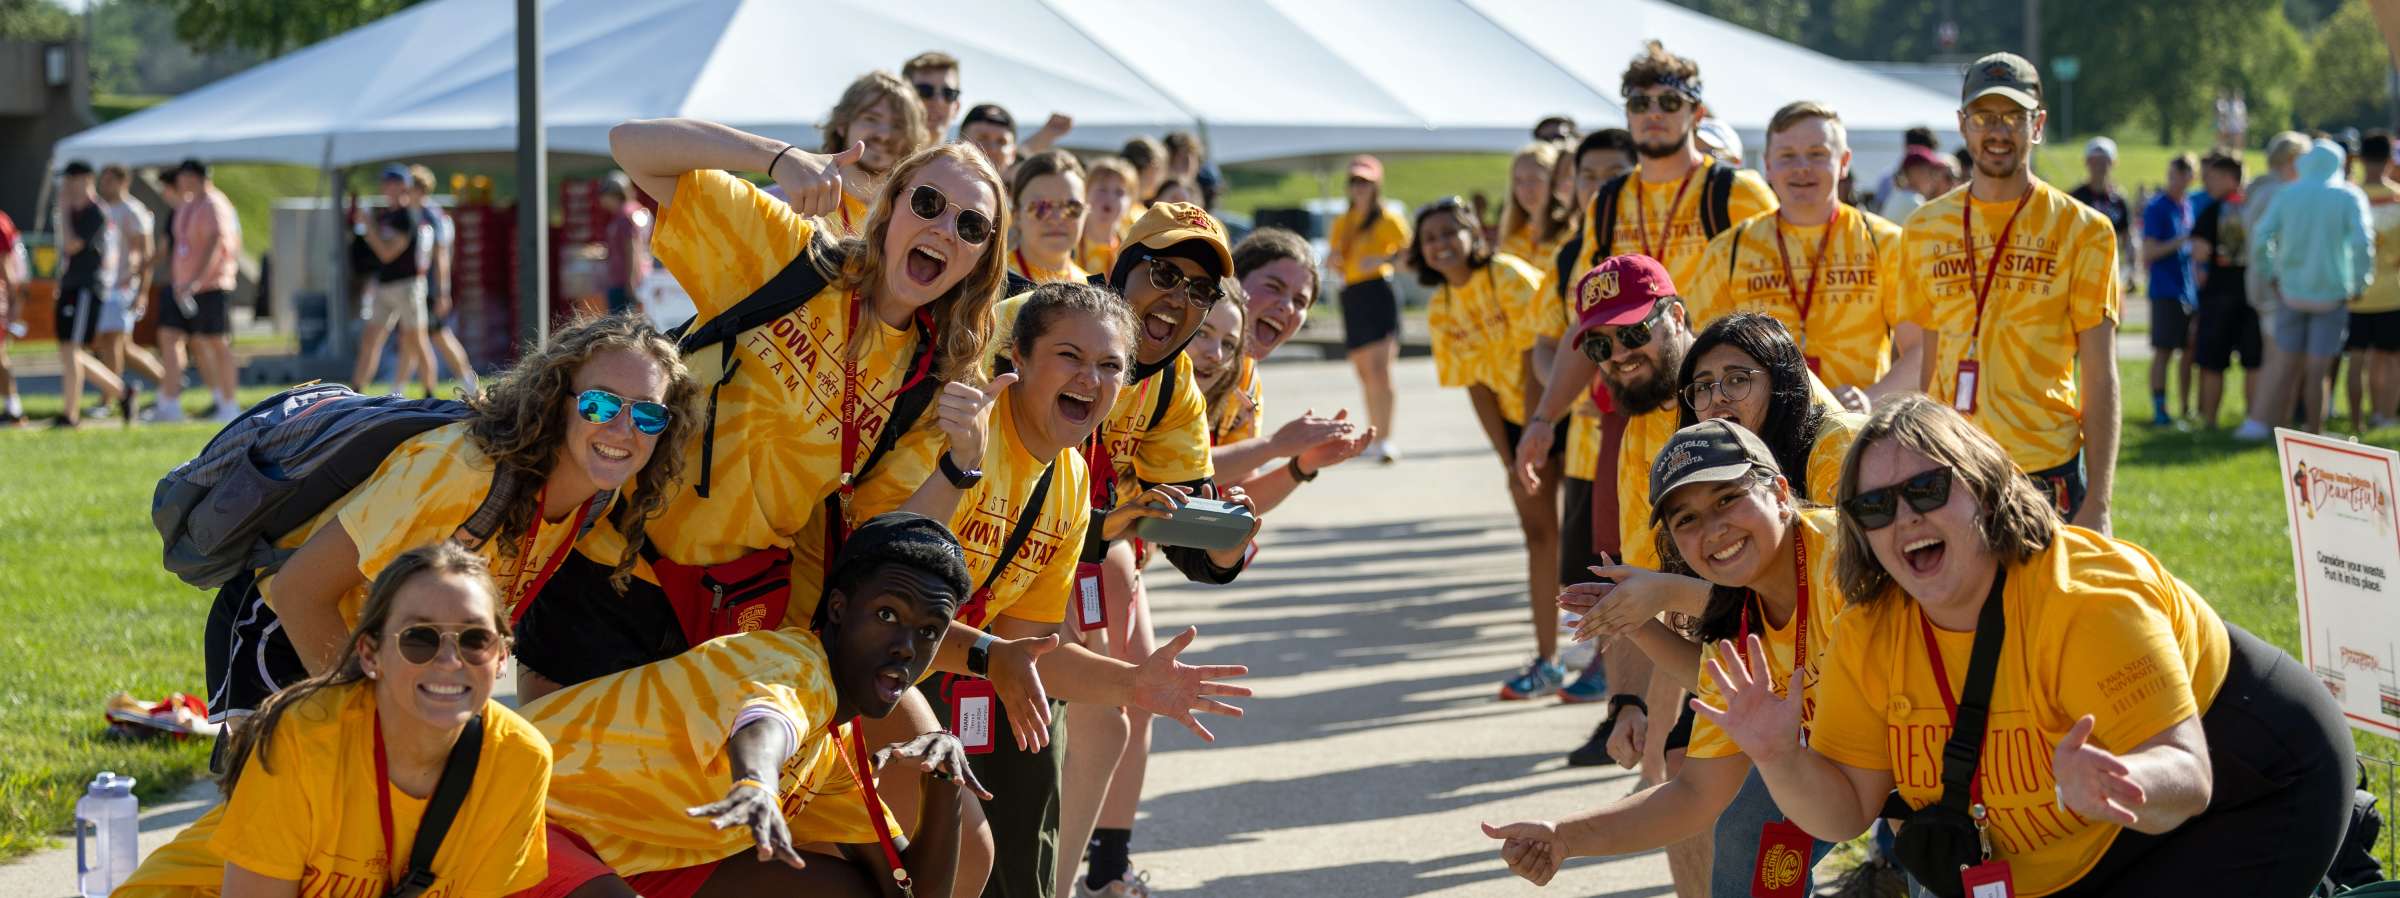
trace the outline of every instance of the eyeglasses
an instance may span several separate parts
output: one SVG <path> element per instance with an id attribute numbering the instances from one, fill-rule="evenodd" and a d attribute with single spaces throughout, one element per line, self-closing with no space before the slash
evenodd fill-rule
<path id="1" fill-rule="evenodd" d="M 917 186 L 910 195 L 910 210 L 922 220 L 937 221 L 947 208 L 957 207 L 956 232 L 959 239 L 966 244 L 980 246 L 990 238 L 993 228 L 991 219 L 979 211 L 956 206 L 938 189 L 929 184 Z"/>
<path id="2" fill-rule="evenodd" d="M 2002 112 L 1983 110 L 1966 113 L 1966 120 L 1970 128 L 1980 131 L 1986 131 L 2003 129 L 2012 130 L 2020 128 L 2027 120 L 2028 112 L 2021 109 Z"/>
<path id="3" fill-rule="evenodd" d="M 1062 202 L 1046 200 L 1039 200 L 1028 204 L 1027 213 L 1030 217 L 1043 220 L 1051 220 L 1062 217 L 1071 218 L 1081 217 L 1086 213 L 1087 205 L 1081 200 L 1070 200 Z"/>
<path id="4" fill-rule="evenodd" d="M 1159 290 L 1170 293 L 1179 288 L 1183 289 L 1192 304 L 1203 310 L 1211 309 L 1224 295 L 1222 287 L 1217 278 L 1206 276 L 1191 276 L 1156 255 L 1145 254 L 1142 259 L 1148 263 L 1150 285 Z"/>
<path id="5" fill-rule="evenodd" d="M 1763 371 L 1755 368 L 1733 367 L 1719 380 L 1689 384 L 1680 390 L 1684 402 L 1696 412 L 1710 404 L 1710 397 L 1713 392 L 1717 401 L 1728 403 L 1738 403 L 1748 398 Z"/>
<path id="6" fill-rule="evenodd" d="M 445 643 L 452 645 L 463 664 L 480 665 L 490 662 L 502 644 L 502 637 L 494 630 L 482 627 L 468 627 L 456 630 L 447 630 L 429 625 L 417 625 L 400 630 L 395 637 L 395 642 L 403 659 L 413 665 L 425 665 L 435 660 Z"/>
<path id="7" fill-rule="evenodd" d="M 584 420 L 596 425 L 608 424 L 630 407 L 632 426 L 642 434 L 656 436 L 668 427 L 671 415 L 669 409 L 662 404 L 648 401 L 632 401 L 602 389 L 589 389 L 577 396 L 577 412 Z"/>
<path id="8" fill-rule="evenodd" d="M 932 100 L 938 97 L 944 101 L 955 102 L 962 96 L 961 88 L 927 83 L 915 83 L 914 88 L 916 93 L 920 100 Z"/>
<path id="9" fill-rule="evenodd" d="M 1841 504 L 1843 509 L 1863 530 L 1874 531 L 1889 526 L 1897 517 L 1899 501 L 1905 498 L 1910 507 L 1920 514 L 1930 513 L 1948 503 L 1954 481 L 1954 472 L 1951 468 L 1943 467 L 1926 471 L 1896 484 L 1861 492 Z"/>
<path id="10" fill-rule="evenodd" d="M 1586 332 L 1578 347 L 1586 357 L 1596 364 L 1606 364 L 1618 347 L 1628 351 L 1638 350 L 1650 342 L 1654 325 L 1673 297 L 1668 297 L 1655 304 L 1652 310 L 1642 321 L 1635 324 L 1619 327 L 1613 339 L 1596 328 Z"/>
<path id="11" fill-rule="evenodd" d="M 1687 105 L 1694 105 L 1682 95 L 1670 92 L 1654 96 L 1636 93 L 1626 95 L 1623 100 L 1624 109 L 1628 115 L 1638 115 L 1652 111 L 1653 105 L 1660 113 L 1673 114 L 1683 111 Z"/>

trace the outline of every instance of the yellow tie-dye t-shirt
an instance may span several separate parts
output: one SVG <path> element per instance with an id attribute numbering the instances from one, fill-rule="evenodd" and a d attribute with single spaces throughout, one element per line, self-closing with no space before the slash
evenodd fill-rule
<path id="1" fill-rule="evenodd" d="M 1008 270 L 1037 284 L 1058 283 L 1086 283 L 1090 272 L 1076 260 L 1071 252 L 1061 269 L 1043 269 L 1020 249 L 1011 249 Z"/>
<path id="2" fill-rule="evenodd" d="M 1840 477 L 1845 457 L 1866 423 L 1867 416 L 1843 410 L 1838 405 L 1826 407 L 1806 462 L 1807 473 L 1806 498 L 1811 503 L 1831 507 L 1836 504 Z"/>
<path id="3" fill-rule="evenodd" d="M 1120 237 L 1113 236 L 1110 241 L 1098 241 L 1080 237 L 1074 260 L 1077 266 L 1089 273 L 1105 274 L 1112 269 L 1121 252 L 1123 244 Z"/>
<path id="4" fill-rule="evenodd" d="M 882 808 L 871 819 L 846 759 L 851 723 L 840 726 L 838 739 L 826 728 L 837 704 L 826 652 L 814 633 L 787 629 L 754 631 L 712 640 L 675 657 L 576 684 L 528 704 L 524 714 L 551 744 L 556 760 L 549 780 L 548 819 L 586 839 L 601 860 L 622 876 L 691 867 L 755 849 L 750 832 L 739 827 L 720 830 L 685 810 L 722 800 L 734 782 L 725 743 L 743 722 L 788 726 L 798 749 L 782 766 L 775 786 L 794 842 L 875 843 L 878 821 L 897 837 L 899 827 Z"/>
<path id="5" fill-rule="evenodd" d="M 1838 206 L 1831 226 L 1800 227 L 1783 223 L 1777 215 L 1761 215 L 1718 235 L 1708 245 L 1694 283 L 1681 285 L 1697 330 L 1725 316 L 1743 312 L 1766 313 L 1784 325 L 1823 380 L 1832 385 L 1866 388 L 1880 380 L 1890 368 L 1892 331 L 1905 320 L 1899 297 L 1898 263 L 1902 243 L 1900 227 L 1884 219 L 1848 206 Z M 1806 322 L 1801 319 L 1800 300 L 1810 299 Z M 1821 251 L 1823 268 L 1814 266 Z"/>
<path id="6" fill-rule="evenodd" d="M 1406 224 L 1388 208 L 1370 224 L 1362 224 L 1364 215 L 1358 210 L 1347 211 L 1335 219 L 1329 230 L 1328 245 L 1341 262 L 1344 286 L 1391 277 L 1395 269 L 1391 260 L 1371 267 L 1363 264 L 1366 259 L 1391 256 L 1406 249 L 1410 241 Z"/>
<path id="7" fill-rule="evenodd" d="M 1538 237 L 1535 227 L 1528 226 L 1504 236 L 1496 249 L 1498 253 L 1513 256 L 1535 267 L 1537 280 L 1547 289 L 1547 279 L 1556 257 L 1565 241 L 1572 233 L 1572 228 L 1563 228 L 1549 240 L 1543 240 Z"/>
<path id="8" fill-rule="evenodd" d="M 894 398 L 913 373 L 909 367 L 919 334 L 891 326 L 861 304 L 855 336 L 848 325 L 854 300 L 848 291 L 829 287 L 796 311 L 739 335 L 732 344 L 737 373 L 718 391 L 710 497 L 698 496 L 704 442 L 696 433 L 685 448 L 684 481 L 646 531 L 662 555 L 685 564 L 719 564 L 760 549 L 791 545 L 836 490 L 844 470 L 842 443 L 845 369 L 855 358 L 858 443 L 852 464 L 863 463 L 891 416 Z M 702 322 L 729 309 L 774 275 L 808 246 L 818 227 L 752 186 L 719 170 L 685 172 L 660 218 L 653 246 L 659 260 L 690 293 Z M 885 478 L 911 491 L 932 471 L 944 441 L 927 413 L 875 467 L 866 481 Z M 694 379 L 714 385 L 725 371 L 720 347 L 712 347 L 686 358 Z M 595 540 L 593 550 L 607 552 L 611 545 Z"/>
<path id="9" fill-rule="evenodd" d="M 1121 388 L 1101 428 L 1115 472 L 1117 502 L 1129 501 L 1142 491 L 1138 483 L 1181 483 L 1213 478 L 1208 409 L 1187 354 L 1178 351 L 1169 366 L 1138 382 Z M 994 362 L 1013 341 L 1014 322 L 1030 294 L 1023 294 L 1000 301 L 993 309 L 995 331 L 986 362 Z M 1161 393 L 1172 387 L 1160 415 Z"/>
<path id="10" fill-rule="evenodd" d="M 354 624 L 363 606 L 369 583 L 402 553 L 455 537 L 485 500 L 493 484 L 495 465 L 468 436 L 466 421 L 437 427 L 404 441 L 388 455 L 371 478 L 280 542 L 286 548 L 297 548 L 328 522 L 338 520 L 356 547 L 361 582 L 337 601 L 344 624 Z M 530 543 L 494 535 L 475 551 L 490 563 L 492 576 L 499 587 L 503 620 L 530 593 L 541 570 L 575 532 L 576 515 L 572 512 L 559 522 L 536 522 Z M 274 576 L 260 581 L 261 593 L 272 608 L 275 601 Z M 622 542 L 617 550 L 594 556 L 613 564 Z"/>
<path id="11" fill-rule="evenodd" d="M 1088 468 L 1080 446 L 1065 448 L 1047 462 L 1055 471 L 1032 530 L 1005 572 L 994 582 L 981 627 L 988 630 L 992 618 L 1006 616 L 1034 623 L 1061 623 L 1091 514 Z M 964 550 L 971 584 L 983 585 L 1042 475 L 1046 462 L 1028 454 L 1018 430 L 1015 386 L 995 399 L 982 467 L 983 479 L 963 493 L 949 524 Z M 784 626 L 805 628 L 813 619 L 823 594 L 824 564 L 821 539 L 803 540 L 794 549 L 793 596 L 788 605 Z M 898 508 L 906 496 L 884 495 L 855 502 L 853 512 L 863 520 Z"/>
<path id="12" fill-rule="evenodd" d="M 2003 446 L 2022 470 L 2037 471 L 2068 463 L 2083 448 L 2082 405 L 2077 370 L 2080 333 L 2118 319 L 2121 296 L 2116 271 L 2117 240 L 2107 218 L 2037 178 L 2019 203 L 1975 203 L 1973 247 L 1963 242 L 1968 189 L 1955 190 L 1922 206 L 1906 220 L 1900 266 L 1903 302 L 1908 318 L 1926 328 L 1932 348 L 1929 393 L 1935 400 L 1955 405 L 1960 361 L 1971 358 L 1978 364 L 1975 410 L 1967 417 Z M 2002 230 L 2010 231 L 1978 327 L 1976 287 L 1983 283 Z"/>
<path id="13" fill-rule="evenodd" d="M 1650 472 L 1656 459 L 1677 429 L 1678 411 L 1671 399 L 1668 404 L 1650 412 L 1630 416 L 1621 439 L 1617 473 L 1620 541 L 1624 563 L 1656 570 L 1660 567 L 1661 559 L 1654 541 L 1654 530 L 1649 521 L 1652 509 L 1649 499 Z"/>
<path id="14" fill-rule="evenodd" d="M 1628 175 L 1616 198 L 1613 245 L 1603 256 L 1641 253 L 1659 261 L 1680 291 L 1688 291 L 1698 276 L 1701 259 L 1712 236 L 1706 230 L 1702 214 L 1707 179 L 1716 162 L 1708 158 L 1681 179 L 1654 183 L 1643 180 L 1638 171 Z M 1736 169 L 1727 207 L 1728 226 L 1778 208 L 1771 189 L 1757 172 Z M 1595 263 L 1594 247 L 1586 245 L 1575 266 L 1577 279 Z M 1586 235 L 1599 233 L 1592 220 L 1600 205 L 1596 200 L 1584 212 Z"/>
<path id="15" fill-rule="evenodd" d="M 1539 301 L 1540 278 L 1531 266 L 1510 255 L 1494 255 L 1486 266 L 1469 274 L 1465 283 L 1440 286 L 1431 302 L 1428 317 L 1434 359 L 1441 386 L 1455 387 L 1484 386 L 1494 393 L 1504 418 L 1521 425 L 1526 415 L 1525 353 L 1538 330 L 1532 320 Z"/>
<path id="16" fill-rule="evenodd" d="M 1263 380 L 1259 375 L 1256 360 L 1244 356 L 1238 360 L 1234 386 L 1211 409 L 1210 439 L 1213 446 L 1225 446 L 1256 438 L 1260 435 L 1262 419 L 1265 413 L 1263 402 Z"/>
<path id="17" fill-rule="evenodd" d="M 301 896 L 382 896 L 397 879 L 393 867 L 404 868 L 428 799 L 410 796 L 375 775 L 376 698 L 371 683 L 331 687 L 301 700 L 281 717 L 273 735 L 248 759 L 233 795 L 148 857 L 113 895 L 117 898 L 212 898 L 220 894 L 227 862 L 268 878 L 300 882 Z M 497 702 L 487 702 L 476 776 L 432 863 L 439 879 L 423 898 L 500 898 L 541 883 L 548 873 L 544 800 L 552 769 L 551 746 L 528 722 Z M 388 792 L 392 815 L 391 850 L 400 853 L 396 864 L 389 855 L 375 792 Z"/>
<path id="18" fill-rule="evenodd" d="M 1806 552 L 1807 582 L 1802 585 L 1806 600 L 1807 656 L 1803 683 L 1815 683 L 1818 678 L 1835 618 L 1847 605 L 1835 580 L 1833 557 L 1838 540 L 1838 514 L 1830 508 L 1804 508 L 1799 512 L 1798 531 Z M 1795 660 L 1801 615 L 1795 614 L 1779 627 L 1771 627 L 1753 617 L 1749 632 L 1759 633 L 1769 656 L 1767 664 L 1776 695 L 1787 696 Z M 1686 756 L 1693 758 L 1723 758 L 1743 753 L 1736 743 L 1704 715 L 1695 719 Z M 1697 696 L 1712 706 L 1721 708 L 1727 706 L 1713 678 L 1702 672 Z M 1702 663 L 1713 659 L 1730 671 L 1732 666 L 1715 645 L 1703 645 Z M 1802 725 L 1804 735 L 1814 718 L 1814 696 L 1803 696 Z M 1792 563 L 1787 555 L 1770 563 L 1787 566 Z M 1735 643 L 1746 648 L 1746 640 L 1737 636 Z"/>
<path id="19" fill-rule="evenodd" d="M 2090 744 L 2121 755 L 2185 719 L 2207 712 L 2226 676 L 2230 651 L 2225 625 L 2208 603 L 2141 548 L 2075 526 L 2060 526 L 2049 547 L 2009 569 L 2003 597 L 2006 626 L 1978 771 L 1994 859 L 2009 862 L 2019 894 L 2034 898 L 2056 892 L 2087 872 L 2106 851 L 2121 828 L 2058 808 L 2053 791 L 2052 758 L 2060 738 L 2086 713 L 2098 718 Z M 1835 763 L 1892 773 L 1898 793 L 1913 807 L 1923 807 L 1940 796 L 1943 752 L 1954 724 L 1932 670 L 1915 601 L 1895 595 L 1854 607 L 1834 623 L 1815 696 L 1817 709 L 1810 747 Z M 1933 630 L 1954 700 L 1966 677 L 1975 633 Z"/>

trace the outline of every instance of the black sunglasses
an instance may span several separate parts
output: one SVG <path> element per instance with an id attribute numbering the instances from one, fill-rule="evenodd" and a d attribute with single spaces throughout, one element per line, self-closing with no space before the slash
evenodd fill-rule
<path id="1" fill-rule="evenodd" d="M 1654 305 L 1650 313 L 1640 322 L 1618 328 L 1614 339 L 1595 328 L 1586 332 L 1577 346 L 1585 356 L 1596 364 L 1607 364 L 1618 346 L 1627 351 L 1637 350 L 1651 342 L 1653 334 L 1653 326 L 1668 305 L 1665 299 Z"/>
<path id="2" fill-rule="evenodd" d="M 990 237 L 994 228 L 991 219 L 979 211 L 958 206 L 956 233 L 961 241 L 970 245 L 982 246 Z M 942 192 L 930 184 L 916 186 L 910 197 L 910 208 L 919 218 L 928 221 L 936 221 L 946 209 L 954 206 Z"/>
<path id="3" fill-rule="evenodd" d="M 945 86 L 917 82 L 914 86 L 917 96 L 922 100 L 931 100 L 937 97 L 945 101 L 956 102 L 962 95 L 961 89 L 957 87 Z"/>
<path id="4" fill-rule="evenodd" d="M 632 401 L 603 389 L 589 389 L 578 395 L 576 408 L 580 417 L 594 425 L 606 425 L 630 408 L 633 428 L 646 435 L 658 435 L 667 428 L 671 416 L 669 409 L 660 403 L 645 401 Z"/>
<path id="5" fill-rule="evenodd" d="M 1864 530 L 1873 531 L 1887 527 L 1896 519 L 1900 500 L 1905 498 L 1910 507 L 1920 514 L 1930 513 L 1948 503 L 1954 481 L 1954 471 L 1947 466 L 1926 471 L 1898 483 L 1860 493 L 1842 503 L 1843 510 Z"/>
<path id="6" fill-rule="evenodd" d="M 491 661 L 503 641 L 501 635 L 489 628 L 473 627 L 447 631 L 431 625 L 418 625 L 402 629 L 395 635 L 395 642 L 403 659 L 413 665 L 424 665 L 432 662 L 439 654 L 444 643 L 454 644 L 461 662 L 477 666 Z"/>
<path id="7" fill-rule="evenodd" d="M 1172 292 L 1179 288 L 1183 289 L 1192 304 L 1205 311 L 1211 309 L 1224 295 L 1219 279 L 1211 276 L 1191 276 L 1156 254 L 1146 254 L 1141 258 L 1148 263 L 1150 284 L 1162 292 Z"/>
<path id="8" fill-rule="evenodd" d="M 1671 93 L 1654 96 L 1636 93 L 1625 96 L 1623 103 L 1626 114 L 1635 115 L 1648 113 L 1655 104 L 1658 111 L 1668 114 L 1680 113 L 1689 103 L 1683 95 Z"/>

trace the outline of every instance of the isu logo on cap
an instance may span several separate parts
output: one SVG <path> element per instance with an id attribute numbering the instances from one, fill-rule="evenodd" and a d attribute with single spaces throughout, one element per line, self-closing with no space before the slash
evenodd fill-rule
<path id="1" fill-rule="evenodd" d="M 1587 310 L 1602 302 L 1616 298 L 1620 293 L 1619 273 L 1614 269 L 1595 272 L 1592 276 L 1585 279 L 1579 300 L 1579 311 Z"/>
<path id="2" fill-rule="evenodd" d="M 1170 214 L 1178 221 L 1191 228 L 1206 231 L 1215 231 L 1215 223 L 1205 212 L 1193 206 L 1179 204 L 1178 208 L 1170 209 Z"/>
<path id="3" fill-rule="evenodd" d="M 1995 63 L 1986 67 L 1984 71 L 1985 77 L 1994 81 L 2013 82 L 2017 80 L 2011 67 L 2005 63 Z"/>

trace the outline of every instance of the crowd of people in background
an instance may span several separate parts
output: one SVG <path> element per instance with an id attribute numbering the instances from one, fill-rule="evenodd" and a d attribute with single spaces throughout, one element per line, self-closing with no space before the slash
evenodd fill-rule
<path id="1" fill-rule="evenodd" d="M 2065 191 L 2032 172 L 2048 115 L 2039 72 L 2008 52 L 1966 67 L 1952 153 L 1913 128 L 1895 168 L 1862 192 L 1841 110 L 1801 98 L 1778 110 L 1755 149 L 1711 116 L 1700 65 L 1653 41 L 1623 72 L 1624 129 L 1545 118 L 1508 162 L 1506 197 L 1395 203 L 1377 157 L 1352 158 L 1322 256 L 1305 235 L 1269 226 L 1238 235 L 1211 211 L 1227 186 L 1196 133 L 1133 138 L 1113 155 L 1062 151 L 1074 119 L 1055 112 L 1029 137 L 999 104 L 967 104 L 960 60 L 934 51 L 848 84 L 811 149 L 697 119 L 627 121 L 609 135 L 619 173 L 601 189 L 606 315 L 577 321 L 480 383 L 454 335 L 453 228 L 422 165 L 383 170 L 384 209 L 355 223 L 351 265 L 366 331 L 353 382 L 364 393 L 396 337 L 393 392 L 433 397 L 444 364 L 467 384 L 453 420 L 403 441 L 364 478 L 221 585 L 210 619 L 211 712 L 237 724 L 221 758 L 228 801 L 146 862 L 125 896 L 383 888 L 405 868 L 476 894 L 690 896 L 781 889 L 881 895 L 1146 896 L 1132 844 L 1156 716 L 1213 739 L 1200 715 L 1237 716 L 1243 669 L 1182 660 L 1196 633 L 1154 633 L 1147 574 L 1227 585 L 1253 566 L 1264 521 L 1327 469 L 1361 457 L 1396 465 L 1402 277 L 1433 291 L 1424 321 L 1441 385 L 1465 390 L 1474 420 L 1410 422 L 1482 431 L 1524 540 L 1533 654 L 1496 685 L 1497 700 L 1589 703 L 1595 723 L 1567 763 L 1638 770 L 1637 791 L 1566 819 L 1485 825 L 1510 870 L 1539 885 L 1571 858 L 1664 849 L 1679 896 L 1797 895 L 1830 845 L 1875 829 L 1919 889 L 1949 898 L 2004 880 L 2011 895 L 2298 894 L 2322 879 L 2347 819 L 2351 742 L 2324 689 L 2290 658 L 2226 621 L 2148 551 L 2115 536 L 2122 294 L 2139 283 L 2148 302 L 2152 423 L 2216 427 L 2235 354 L 2249 411 L 2234 438 L 2328 426 L 2347 360 L 2351 429 L 2400 420 L 2400 235 L 2391 136 L 2276 135 L 2255 181 L 2235 147 L 2170 160 L 2157 194 L 2128 199 L 2107 137 L 2086 144 L 2087 182 Z M 239 413 L 227 334 L 240 228 L 200 162 L 161 183 L 174 213 L 155 231 L 119 170 L 69 164 L 60 190 L 62 426 L 79 423 L 85 383 L 130 422 L 143 376 L 172 420 L 188 354 L 224 421 Z M 1258 366 L 1332 301 L 1364 411 L 1270 415 Z M 1206 501 L 1248 523 L 1224 545 L 1182 545 L 1150 528 Z M 644 315 L 648 286 L 668 279 L 698 313 L 670 332 Z M 486 767 L 438 819 L 426 803 L 470 748 Z M 147 301 L 160 304 L 156 358 L 125 338 Z M 518 711 L 489 701 L 503 659 L 516 662 Z M 401 859 L 408 832 L 433 819 L 441 852 Z"/>

